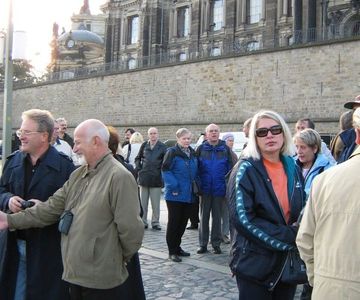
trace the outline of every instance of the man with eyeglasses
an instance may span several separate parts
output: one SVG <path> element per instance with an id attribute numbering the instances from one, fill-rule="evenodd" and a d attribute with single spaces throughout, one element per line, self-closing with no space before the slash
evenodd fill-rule
<path id="1" fill-rule="evenodd" d="M 49 111 L 34 109 L 23 112 L 21 128 L 15 132 L 21 141 L 20 150 L 11 154 L 7 159 L 0 182 L 0 210 L 5 212 L 18 213 L 35 202 L 26 200 L 35 199 L 46 201 L 57 190 L 63 185 L 75 168 L 73 164 L 66 155 L 58 152 L 50 143 L 54 128 L 54 120 Z M 62 266 L 60 244 L 60 234 L 57 229 L 57 224 L 42 228 L 12 231 L 8 232 L 7 247 L 3 265 L 0 266 L 1 277 L 0 286 L 0 300 L 12 299 L 43 300 L 53 299 L 64 300 L 69 299 L 67 284 L 61 280 Z"/>

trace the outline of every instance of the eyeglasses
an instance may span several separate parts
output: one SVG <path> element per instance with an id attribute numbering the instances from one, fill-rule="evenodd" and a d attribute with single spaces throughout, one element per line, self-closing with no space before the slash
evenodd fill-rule
<path id="1" fill-rule="evenodd" d="M 34 131 L 24 130 L 20 130 L 20 129 L 16 131 L 17 138 L 18 137 L 20 138 L 22 136 L 28 136 L 35 133 L 41 133 L 38 131 Z"/>
<path id="2" fill-rule="evenodd" d="M 256 129 L 256 136 L 259 137 L 265 137 L 267 136 L 269 131 L 270 131 L 272 135 L 278 135 L 282 133 L 283 132 L 283 128 L 279 125 L 276 125 L 269 128 L 260 128 Z"/>

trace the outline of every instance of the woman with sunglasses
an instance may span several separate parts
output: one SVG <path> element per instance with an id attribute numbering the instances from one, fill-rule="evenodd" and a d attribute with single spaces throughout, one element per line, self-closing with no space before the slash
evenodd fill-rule
<path id="1" fill-rule="evenodd" d="M 228 186 L 229 209 L 231 221 L 232 244 L 230 268 L 236 277 L 239 291 L 239 299 L 243 300 L 248 299 L 277 299 L 282 300 L 293 299 L 297 284 L 287 284 L 281 281 L 282 272 L 288 251 L 296 248 L 295 240 L 298 227 L 296 222 L 305 202 L 305 196 L 302 176 L 292 157 L 294 153 L 294 148 L 290 131 L 282 117 L 274 111 L 259 111 L 253 118 L 250 126 L 248 146 L 243 151 L 244 155 L 231 173 Z"/>

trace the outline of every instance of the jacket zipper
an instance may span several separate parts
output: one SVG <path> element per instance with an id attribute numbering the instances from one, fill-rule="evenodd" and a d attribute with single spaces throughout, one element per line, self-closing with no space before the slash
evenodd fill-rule
<path id="1" fill-rule="evenodd" d="M 282 276 L 286 264 L 288 259 L 288 255 L 287 255 L 284 263 L 278 277 L 277 278 L 273 283 L 272 287 L 271 287 L 267 290 L 272 291 L 273 291 L 280 280 Z"/>

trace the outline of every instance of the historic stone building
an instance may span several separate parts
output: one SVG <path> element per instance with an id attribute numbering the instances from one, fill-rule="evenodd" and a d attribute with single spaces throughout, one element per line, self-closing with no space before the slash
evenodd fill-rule
<path id="1" fill-rule="evenodd" d="M 217 56 L 263 49 L 274 48 L 296 44 L 332 39 L 347 36 L 358 35 L 360 22 L 359 9 L 360 1 L 291 0 L 140 0 L 109 0 L 102 8 L 107 15 L 106 50 L 105 59 L 107 63 L 117 63 L 125 64 L 128 69 L 158 64 L 163 61 L 168 62 L 180 61 L 211 56 Z"/>

